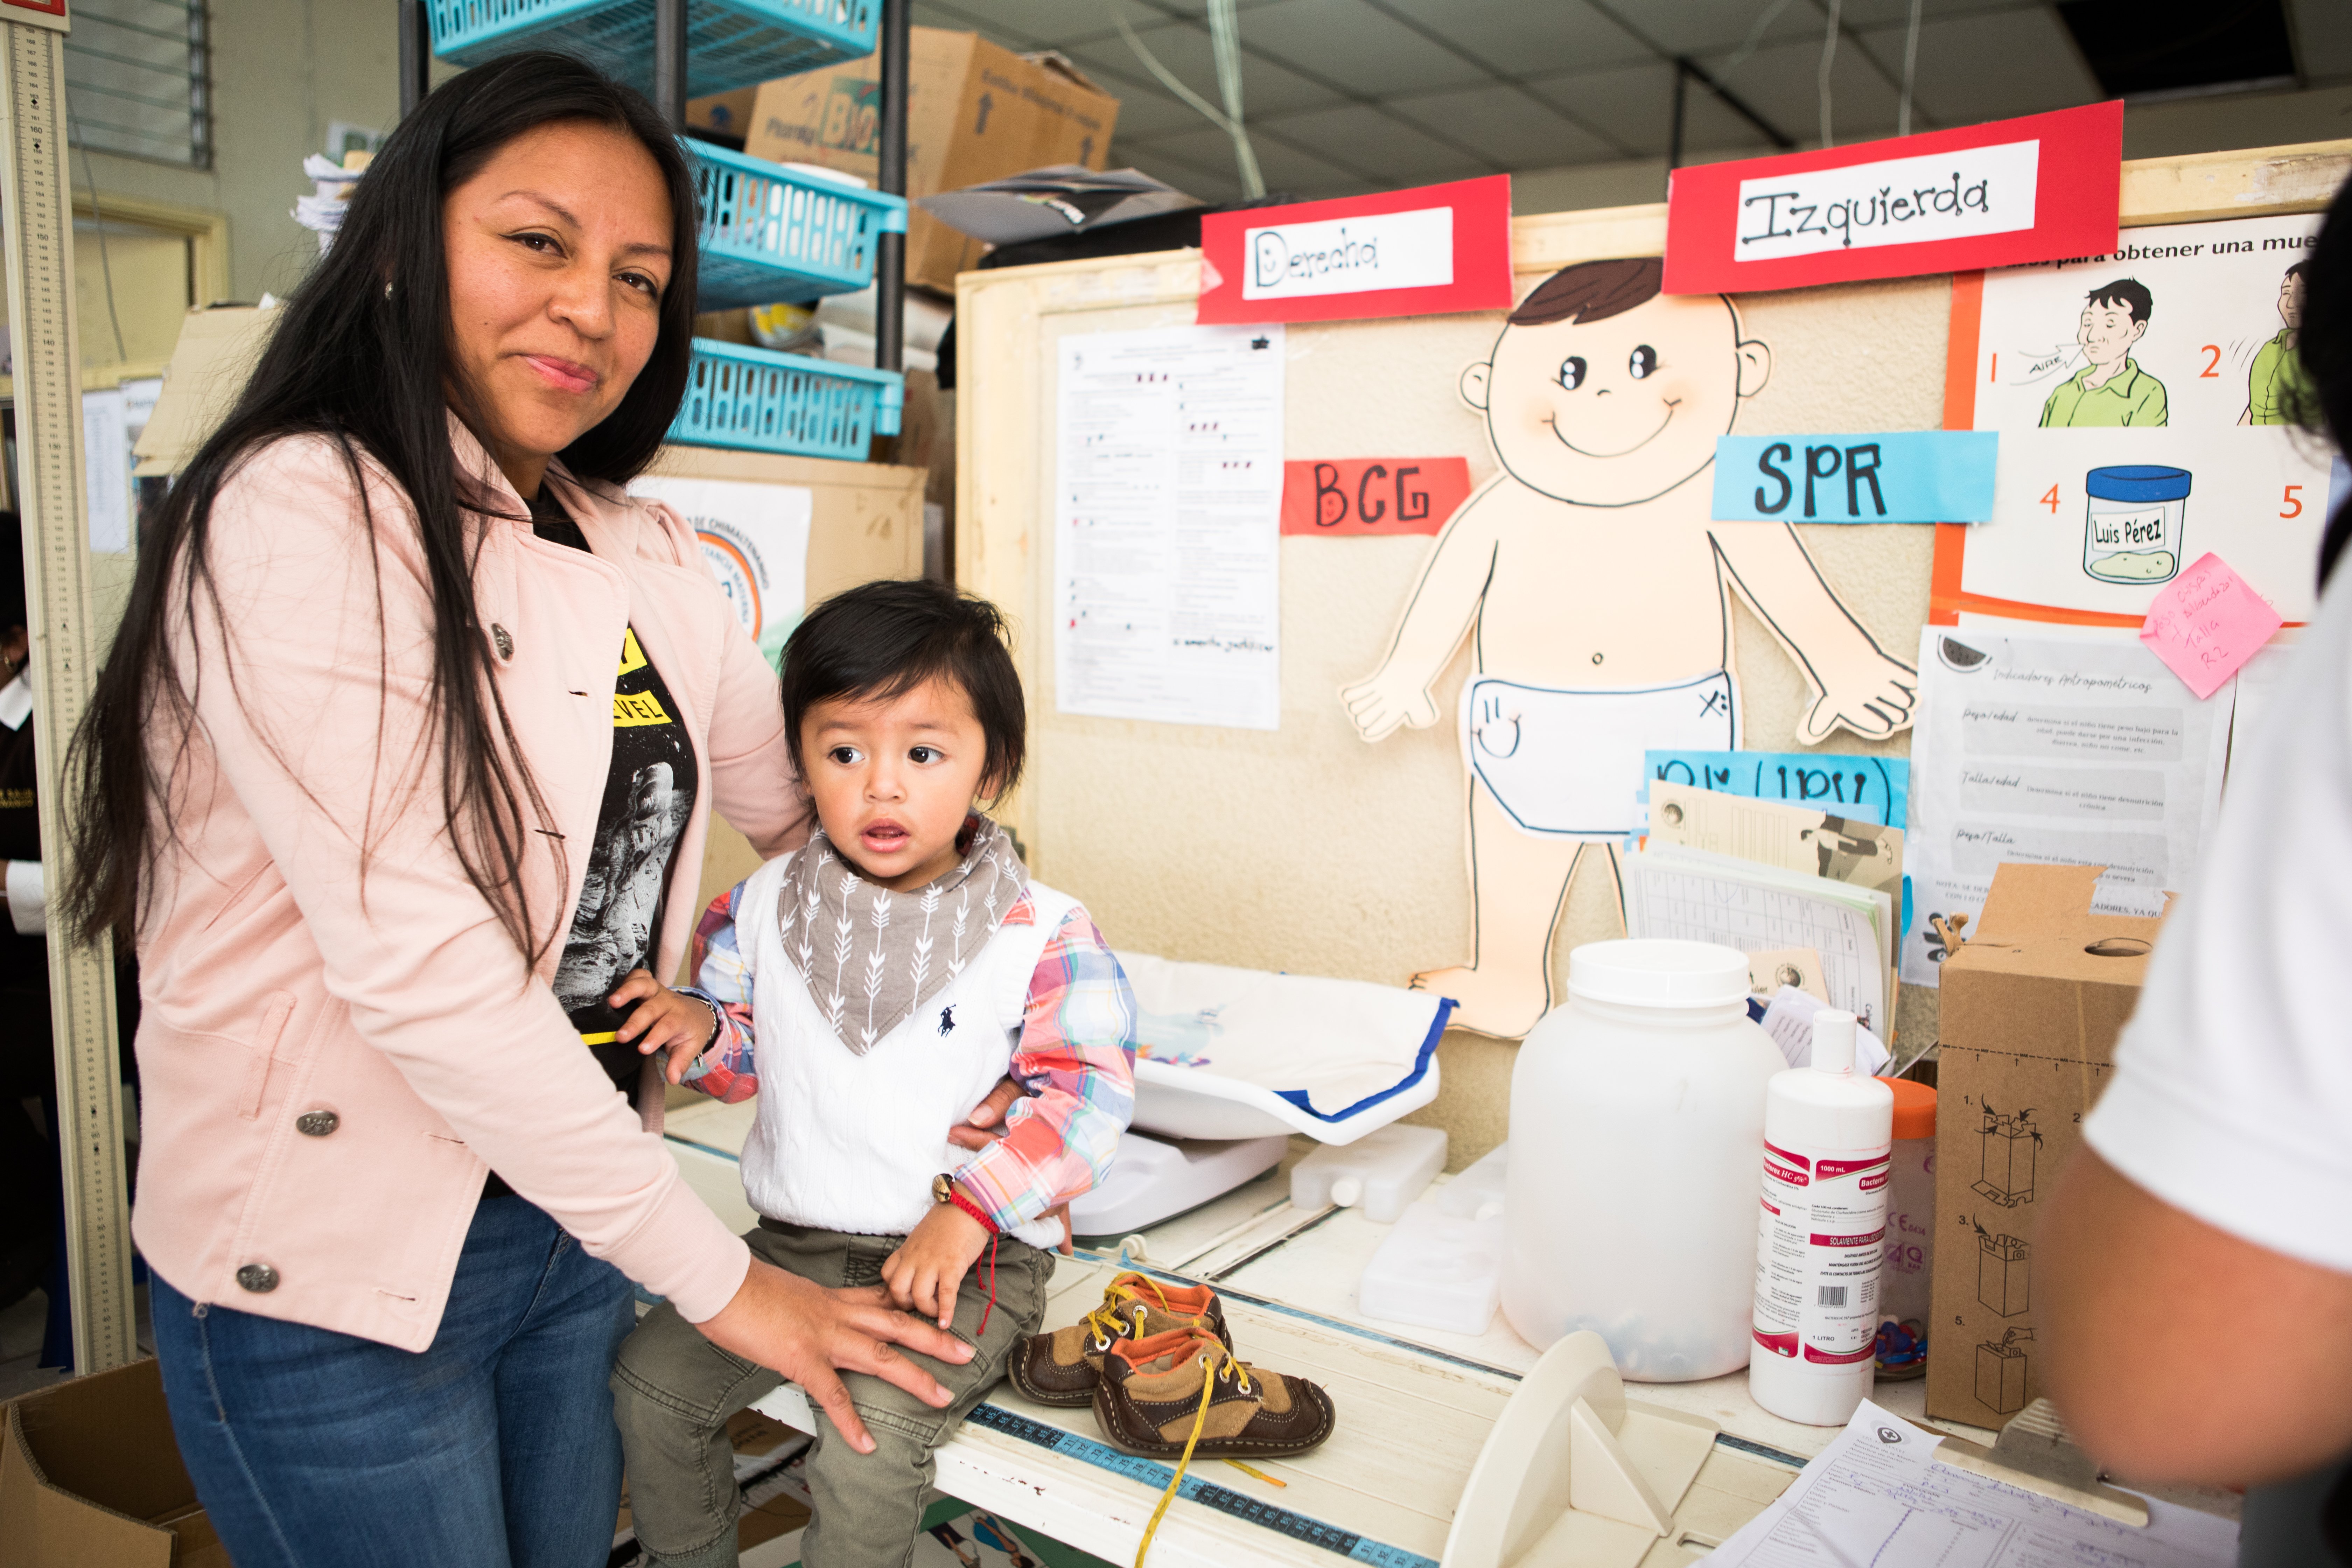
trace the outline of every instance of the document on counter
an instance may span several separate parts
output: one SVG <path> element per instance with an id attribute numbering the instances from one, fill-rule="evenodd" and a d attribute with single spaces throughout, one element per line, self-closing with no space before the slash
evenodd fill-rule
<path id="1" fill-rule="evenodd" d="M 1884 892 L 1655 841 L 1641 854 L 1625 857 L 1622 870 L 1627 935 L 1720 943 L 1746 952 L 1799 947 L 1813 949 L 1819 954 L 1821 984 L 1830 1005 L 1853 1012 L 1871 1029 L 1883 1029 L 1892 1007 L 1888 967 L 1893 950 L 1894 901 Z"/>
<path id="2" fill-rule="evenodd" d="M 1902 947 L 1903 981 L 1935 985 L 1943 952 L 1937 916 L 1980 912 L 1996 867 L 2004 862 L 2103 866 L 2095 910 L 2141 915 L 2162 914 L 2165 891 L 2183 889 L 2219 807 L 2235 691 L 2234 682 L 2200 702 L 2134 633 L 2018 636 L 1983 627 L 1928 626 L 1921 633 L 1919 710 L 1911 762 L 1911 821 L 1906 848 L 1917 912 Z"/>
<path id="3" fill-rule="evenodd" d="M 1916 1426 L 1865 1400 L 1849 1424 L 1777 1500 L 1706 1558 L 1711 1568 L 1842 1568 L 1850 1564 L 1936 1564 L 1939 1568 L 2225 1568 L 2237 1561 L 2237 1523 L 2151 1498 L 2149 1524 L 2137 1528 L 1934 1459 L 1943 1435 Z"/>
<path id="4" fill-rule="evenodd" d="M 1194 326 L 1066 336 L 1060 340 L 1055 521 L 1056 709 L 1068 714 L 1275 731 L 1279 725 L 1278 550 L 1283 470 L 1284 331 L 1277 326 Z"/>

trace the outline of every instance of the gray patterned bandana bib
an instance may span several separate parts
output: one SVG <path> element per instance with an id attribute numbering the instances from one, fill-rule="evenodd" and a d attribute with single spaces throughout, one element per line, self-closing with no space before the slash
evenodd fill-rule
<path id="1" fill-rule="evenodd" d="M 919 889 L 895 893 L 868 880 L 844 858 L 820 826 L 787 869 L 779 892 L 778 911 L 784 948 L 814 1003 L 844 1044 L 861 1056 L 951 982 L 985 946 L 1027 889 L 1028 873 L 1006 832 L 985 816 L 978 816 L 970 847 L 960 865 Z"/>

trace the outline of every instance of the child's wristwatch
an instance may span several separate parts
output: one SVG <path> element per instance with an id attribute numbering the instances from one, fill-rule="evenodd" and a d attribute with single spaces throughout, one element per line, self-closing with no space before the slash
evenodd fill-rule
<path id="1" fill-rule="evenodd" d="M 999 1228 L 985 1212 L 958 1187 L 951 1173 L 943 1173 L 934 1176 L 931 1185 L 932 1194 L 936 1205 L 950 1205 L 961 1210 L 992 1234 Z"/>

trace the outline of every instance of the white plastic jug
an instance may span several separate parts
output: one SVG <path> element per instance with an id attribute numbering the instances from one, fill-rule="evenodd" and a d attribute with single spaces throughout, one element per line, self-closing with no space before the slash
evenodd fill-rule
<path id="1" fill-rule="evenodd" d="M 1759 1159 L 1768 1082 L 1787 1066 L 1780 1050 L 1746 1012 L 1749 984 L 1746 956 L 1724 945 L 1636 938 L 1583 945 L 1571 952 L 1567 1002 L 1542 1019 L 1522 1043 L 1513 1078 L 1501 1306 L 1512 1327 L 1538 1350 L 1580 1329 L 1602 1334 L 1625 1378 L 1672 1383 L 1719 1376 L 1748 1363 Z"/>

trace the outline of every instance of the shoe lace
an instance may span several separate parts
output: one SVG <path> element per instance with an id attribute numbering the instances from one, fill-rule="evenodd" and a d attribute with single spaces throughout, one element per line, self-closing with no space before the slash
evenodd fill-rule
<path id="1" fill-rule="evenodd" d="M 1081 1321 L 1081 1325 L 1089 1331 L 1094 1349 L 1098 1352 L 1107 1350 L 1112 1339 L 1127 1333 L 1129 1320 L 1124 1314 L 1129 1300 L 1123 1300 L 1120 1287 L 1116 1284 L 1106 1289 L 1102 1304 L 1087 1314 Z M 1197 1314 L 1189 1315 L 1174 1312 L 1160 1284 L 1138 1275 L 1139 1285 L 1149 1289 L 1160 1310 L 1169 1315 L 1196 1324 L 1205 1324 L 1205 1316 Z"/>
<path id="2" fill-rule="evenodd" d="M 1251 1370 L 1213 1337 L 1204 1336 L 1197 1342 L 1204 1378 L 1193 1424 L 1175 1473 L 1160 1497 L 1141 1540 L 1133 1568 L 1142 1568 L 1157 1530 L 1184 1479 L 1202 1430 L 1216 1384 L 1230 1375 L 1244 1395 L 1253 1391 Z"/>

